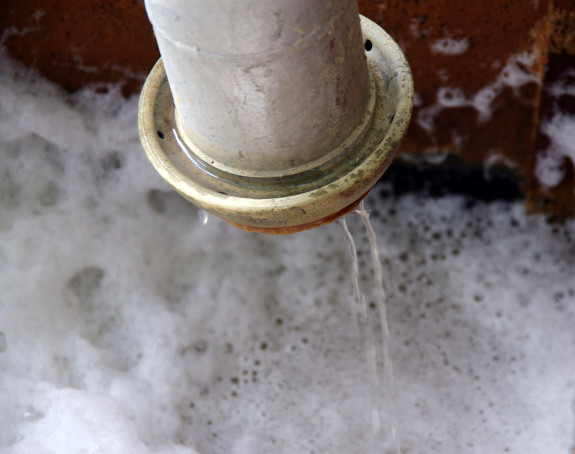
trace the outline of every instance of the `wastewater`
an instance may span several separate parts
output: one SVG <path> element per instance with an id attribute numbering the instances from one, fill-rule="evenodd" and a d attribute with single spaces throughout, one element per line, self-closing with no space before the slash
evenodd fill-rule
<path id="1" fill-rule="evenodd" d="M 374 454 L 380 452 L 386 445 L 389 452 L 400 454 L 401 450 L 397 432 L 397 420 L 395 408 L 395 387 L 393 367 L 390 352 L 390 340 L 387 316 L 387 297 L 384 280 L 384 273 L 377 242 L 377 238 L 370 220 L 370 215 L 362 201 L 353 214 L 359 216 L 369 241 L 372 272 L 371 291 L 361 288 L 360 269 L 357 250 L 353 236 L 344 216 L 336 221 L 342 232 L 349 249 L 351 261 L 351 281 L 354 299 L 352 310 L 355 316 L 365 343 L 364 348 L 371 382 L 372 404 L 369 410 L 371 414 L 371 449 Z M 367 297 L 371 292 L 372 300 L 368 304 Z M 369 273 L 369 269 L 363 272 Z"/>
<path id="2" fill-rule="evenodd" d="M 89 446 L 105 446 L 109 454 L 301 453 L 305 454 L 370 453 L 369 438 L 377 439 L 380 453 L 391 454 L 394 413 L 385 402 L 390 396 L 382 349 L 384 334 L 376 300 L 375 276 L 370 268 L 369 240 L 358 213 L 345 218 L 357 246 L 359 288 L 363 293 L 367 317 L 361 319 L 349 276 L 352 260 L 337 224 L 286 237 L 255 235 L 240 231 L 211 216 L 206 228 L 196 209 L 166 187 L 141 155 L 141 144 L 133 129 L 137 113 L 137 100 L 119 103 L 117 95 L 72 103 L 39 80 L 32 85 L 20 77 L 0 77 L 0 149 L 3 167 L 0 233 L 1 289 L 0 357 L 3 393 L 0 397 L 0 451 L 12 454 L 82 452 Z M 575 224 L 553 225 L 536 216 L 526 216 L 522 202 L 479 202 L 456 196 L 433 198 L 421 195 L 384 196 L 384 186 L 367 198 L 385 272 L 392 355 L 398 388 L 396 412 L 402 452 L 432 454 L 479 454 L 495 452 L 564 454 L 573 452 L 575 325 Z M 367 352 L 375 358 L 377 376 L 368 370 Z M 361 327 L 374 327 L 372 338 L 359 332 Z"/>
<path id="3" fill-rule="evenodd" d="M 371 267 L 360 267 L 359 254 L 354 237 L 344 216 L 336 221 L 347 245 L 351 262 L 350 280 L 354 298 L 350 303 L 350 312 L 355 319 L 364 342 L 365 361 L 369 375 L 369 406 L 365 409 L 369 414 L 369 420 L 370 452 L 374 454 L 385 453 L 402 454 L 398 436 L 395 397 L 395 384 L 393 366 L 390 353 L 390 339 L 387 315 L 387 295 L 383 268 L 377 241 L 377 236 L 372 225 L 369 212 L 362 201 L 350 215 L 359 217 L 369 243 L 370 261 Z M 209 215 L 203 210 L 198 210 L 198 217 L 202 225 L 208 225 Z M 367 281 L 367 288 L 362 288 L 362 280 Z M 371 279 L 362 279 L 362 276 L 371 276 Z M 362 235 L 361 231 L 356 233 L 357 236 Z"/>
<path id="4" fill-rule="evenodd" d="M 352 213 L 335 221 L 342 233 L 349 252 L 351 263 L 350 281 L 354 296 L 350 302 L 350 313 L 354 318 L 364 344 L 365 362 L 369 377 L 368 393 L 369 397 L 365 412 L 369 413 L 367 432 L 369 436 L 369 449 L 372 454 L 388 453 L 402 454 L 398 435 L 395 396 L 395 384 L 393 366 L 390 353 L 390 339 L 387 315 L 387 295 L 383 268 L 376 236 L 370 217 L 370 213 L 362 201 Z M 354 235 L 359 236 L 366 236 L 369 244 L 370 266 L 360 266 L 359 255 Z M 351 216 L 358 216 L 364 231 L 352 232 L 346 219 Z M 208 225 L 209 215 L 203 210 L 198 210 L 198 218 L 203 226 Z"/>
<path id="5" fill-rule="evenodd" d="M 350 216 L 358 216 L 364 229 L 363 235 L 368 237 L 371 268 L 361 269 L 355 239 L 344 216 L 336 221 L 342 233 L 348 248 L 351 261 L 350 277 L 353 296 L 350 309 L 355 319 L 364 342 L 365 361 L 369 372 L 370 388 L 370 406 L 365 409 L 369 414 L 370 453 L 377 454 L 384 452 L 396 454 L 402 454 L 398 435 L 395 405 L 395 384 L 393 368 L 390 352 L 390 340 L 387 316 L 387 293 L 385 287 L 384 273 L 377 241 L 377 237 L 370 219 L 370 213 L 366 208 L 362 200 Z M 207 226 L 210 214 L 203 210 L 198 210 L 198 217 L 202 225 Z M 368 288 L 361 288 L 362 275 L 371 276 L 371 280 L 367 279 Z M 356 235 L 362 235 L 358 231 Z"/>

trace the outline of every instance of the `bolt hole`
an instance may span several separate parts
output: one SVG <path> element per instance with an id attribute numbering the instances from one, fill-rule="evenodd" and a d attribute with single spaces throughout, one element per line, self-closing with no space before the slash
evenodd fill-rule
<path id="1" fill-rule="evenodd" d="M 370 40 L 366 40 L 364 46 L 366 51 L 371 51 L 373 47 L 373 45 L 371 41 Z"/>
<path id="2" fill-rule="evenodd" d="M 160 139 L 164 139 L 164 133 L 161 131 L 157 131 L 157 134 Z"/>

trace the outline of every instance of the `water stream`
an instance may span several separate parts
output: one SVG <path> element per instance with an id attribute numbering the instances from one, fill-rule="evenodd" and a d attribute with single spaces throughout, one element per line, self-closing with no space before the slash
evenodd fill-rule
<path id="1" fill-rule="evenodd" d="M 341 218 L 337 222 L 341 228 L 348 245 L 352 261 L 352 271 L 351 275 L 354 298 L 354 305 L 352 309 L 356 317 L 366 343 L 365 348 L 373 395 L 371 413 L 371 427 L 372 449 L 373 453 L 382 452 L 385 447 L 388 452 L 401 453 L 397 432 L 397 424 L 395 410 L 395 392 L 393 368 L 389 351 L 389 334 L 386 310 L 387 299 L 384 282 L 383 273 L 376 236 L 370 221 L 369 213 L 361 202 L 358 209 L 353 212 L 360 217 L 369 241 L 372 270 L 372 292 L 373 300 L 368 306 L 366 294 L 360 287 L 360 269 L 357 250 L 353 236 L 349 229 L 345 218 Z"/>

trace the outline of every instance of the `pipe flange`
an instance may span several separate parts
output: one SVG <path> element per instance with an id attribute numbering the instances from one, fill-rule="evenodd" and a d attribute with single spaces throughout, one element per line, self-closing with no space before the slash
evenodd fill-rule
<path id="1" fill-rule="evenodd" d="M 178 129 L 172 95 L 161 59 L 155 66 L 148 77 L 141 95 L 139 109 L 139 127 L 142 144 L 151 163 L 164 179 L 181 195 L 204 210 L 246 230 L 270 233 L 291 233 L 311 228 L 331 221 L 352 210 L 374 185 L 388 167 L 407 130 L 412 111 L 414 90 L 411 72 L 406 59 L 396 43 L 381 27 L 364 17 L 360 16 L 373 97 L 366 113 L 365 122 L 352 138 L 341 145 L 339 153 L 329 153 L 330 159 L 296 173 L 288 172 L 284 174 L 259 177 L 228 172 L 208 163 Z"/>

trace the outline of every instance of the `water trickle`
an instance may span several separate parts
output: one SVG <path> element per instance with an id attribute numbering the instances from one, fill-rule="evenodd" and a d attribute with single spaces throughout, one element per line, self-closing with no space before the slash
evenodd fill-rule
<path id="1" fill-rule="evenodd" d="M 371 432 L 373 452 L 381 452 L 382 447 L 386 447 L 397 454 L 401 453 L 400 446 L 397 435 L 397 426 L 394 396 L 395 392 L 393 368 L 389 351 L 389 334 L 386 310 L 387 299 L 383 276 L 383 270 L 378 249 L 376 236 L 370 221 L 369 213 L 361 202 L 358 209 L 353 212 L 360 217 L 369 240 L 371 260 L 373 271 L 373 292 L 374 304 L 368 308 L 366 301 L 366 295 L 360 287 L 360 270 L 356 245 L 345 218 L 341 218 L 337 222 L 341 228 L 348 245 L 352 261 L 352 269 L 351 276 L 355 303 L 353 309 L 366 343 L 365 347 L 368 366 L 373 389 L 373 406 L 371 410 L 372 431 Z"/>

